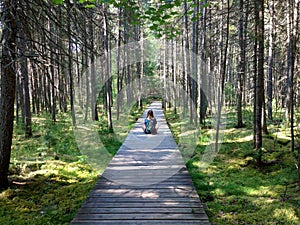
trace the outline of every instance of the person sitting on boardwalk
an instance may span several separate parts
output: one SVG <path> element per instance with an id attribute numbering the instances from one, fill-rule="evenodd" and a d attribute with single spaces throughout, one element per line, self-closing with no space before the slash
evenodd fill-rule
<path id="1" fill-rule="evenodd" d="M 157 127 L 156 129 L 157 122 L 156 117 L 155 119 L 154 114 L 152 110 L 149 110 L 147 114 L 147 117 L 144 122 L 143 127 L 142 127 L 145 134 L 157 134 Z"/>

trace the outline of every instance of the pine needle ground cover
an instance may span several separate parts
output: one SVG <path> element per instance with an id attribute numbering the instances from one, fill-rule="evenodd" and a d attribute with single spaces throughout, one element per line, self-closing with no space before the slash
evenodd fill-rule
<path id="1" fill-rule="evenodd" d="M 247 120 L 245 128 L 238 129 L 234 128 L 235 124 L 235 116 L 234 112 L 229 111 L 227 115 L 227 126 L 224 132 L 224 137 L 222 145 L 217 156 L 207 169 L 204 170 L 200 169 L 200 162 L 205 148 L 208 143 L 210 130 L 202 128 L 201 133 L 197 147 L 191 159 L 187 162 L 187 166 L 200 197 L 206 208 L 206 211 L 212 224 L 295 224 L 300 224 L 300 197 L 299 188 L 297 185 L 296 152 L 292 153 L 290 149 L 290 144 L 289 129 L 282 125 L 269 125 L 269 130 L 270 134 L 264 136 L 263 161 L 263 165 L 258 166 L 256 162 L 256 154 L 253 149 L 253 131 L 251 127 L 252 119 L 247 112 L 244 112 Z M 180 132 L 179 117 L 175 115 L 172 111 L 167 111 L 166 116 L 173 135 L 177 136 Z"/>

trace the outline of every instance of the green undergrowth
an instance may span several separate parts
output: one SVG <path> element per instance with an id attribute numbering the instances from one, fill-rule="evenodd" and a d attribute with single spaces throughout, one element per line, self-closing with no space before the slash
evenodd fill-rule
<path id="1" fill-rule="evenodd" d="M 282 124 L 268 124 L 270 134 L 264 135 L 263 154 L 263 164 L 259 166 L 256 161 L 256 154 L 253 148 L 252 138 L 253 133 L 251 125 L 252 118 L 247 117 L 247 112 L 244 113 L 246 122 L 244 128 L 235 128 L 235 113 L 230 110 L 227 114 L 227 127 L 223 130 L 224 136 L 221 146 L 217 155 L 212 162 L 207 168 L 203 168 L 202 157 L 210 140 L 211 129 L 201 128 L 199 140 L 196 148 L 192 156 L 186 164 L 201 200 L 206 208 L 206 211 L 212 224 L 295 224 L 300 224 L 300 199 L 299 188 L 297 185 L 296 159 L 295 154 L 291 153 L 290 146 L 289 128 Z M 180 133 L 179 117 L 171 111 L 167 111 L 165 114 L 171 130 L 177 140 Z M 299 132 L 299 127 L 296 133 Z"/>
<path id="2" fill-rule="evenodd" d="M 15 125 L 12 149 L 9 179 L 11 184 L 9 189 L 0 192 L 0 225 L 13 224 L 11 225 L 26 224 L 34 225 L 41 224 L 69 224 L 95 184 L 101 171 L 98 171 L 88 163 L 88 156 L 82 154 L 77 145 L 74 134 L 70 114 L 57 114 L 57 122 L 53 125 L 50 114 L 42 114 L 33 118 L 33 137 L 26 139 L 21 126 Z M 107 151 L 112 157 L 117 151 L 122 143 L 114 133 L 107 128 L 106 117 L 100 117 L 96 124 L 99 136 Z M 130 112 L 127 130 L 130 130 L 130 128 L 142 111 L 133 106 Z"/>

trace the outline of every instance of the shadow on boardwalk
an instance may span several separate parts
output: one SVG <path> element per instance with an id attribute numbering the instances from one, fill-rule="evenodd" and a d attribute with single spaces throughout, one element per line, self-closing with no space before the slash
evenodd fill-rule
<path id="1" fill-rule="evenodd" d="M 157 102 L 151 104 L 138 121 L 128 135 L 123 144 L 102 175 L 73 220 L 70 224 L 170 224 L 209 224 L 208 218 L 200 201 L 175 141 L 168 127 L 161 107 L 161 103 Z M 157 135 L 148 135 L 144 134 L 141 128 L 147 112 L 150 107 L 153 111 L 159 125 L 159 131 Z"/>

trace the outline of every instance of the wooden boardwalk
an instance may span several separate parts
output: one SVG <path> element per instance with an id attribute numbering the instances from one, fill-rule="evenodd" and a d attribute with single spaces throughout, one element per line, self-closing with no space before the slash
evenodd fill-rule
<path id="1" fill-rule="evenodd" d="M 71 223 L 72 225 L 81 224 L 154 224 L 152 225 L 165 224 L 183 225 L 186 224 L 210 224 L 207 216 L 200 201 L 180 153 L 166 122 L 161 107 L 161 103 L 155 102 L 145 111 L 142 117 L 138 120 L 121 147 L 106 169 Z M 159 130 L 157 135 L 148 135 L 144 134 L 141 128 L 147 112 L 150 107 L 153 111 L 159 125 Z"/>

